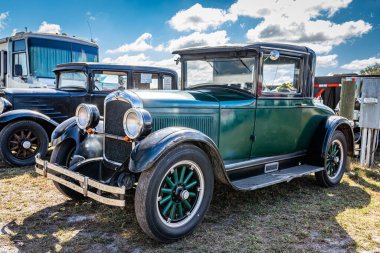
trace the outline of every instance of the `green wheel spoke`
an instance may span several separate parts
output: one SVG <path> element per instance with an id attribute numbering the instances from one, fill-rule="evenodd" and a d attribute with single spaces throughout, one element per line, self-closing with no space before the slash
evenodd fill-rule
<path id="1" fill-rule="evenodd" d="M 187 184 L 187 183 L 191 178 L 194 172 L 192 170 L 187 176 L 184 181 L 183 183 L 186 184 Z"/>
<path id="2" fill-rule="evenodd" d="M 175 219 L 175 215 L 177 204 L 175 204 L 177 203 L 173 204 L 170 212 L 170 219 L 173 220 Z"/>
<path id="3" fill-rule="evenodd" d="M 183 166 L 181 172 L 179 182 L 182 183 L 183 182 L 186 170 L 186 166 Z"/>
<path id="4" fill-rule="evenodd" d="M 192 198 L 196 197 L 197 194 L 193 192 L 189 192 L 189 197 L 193 197 Z"/>
<path id="5" fill-rule="evenodd" d="M 172 181 L 168 175 L 165 179 L 165 180 L 170 187 L 173 188 L 175 187 L 175 185 Z"/>
<path id="6" fill-rule="evenodd" d="M 163 193 L 168 194 L 172 194 L 172 191 L 174 190 L 167 188 L 161 188 L 160 192 L 161 191 Z"/>
<path id="7" fill-rule="evenodd" d="M 195 186 L 198 182 L 195 180 L 194 181 L 187 185 L 186 184 L 186 189 L 190 189 Z"/>
<path id="8" fill-rule="evenodd" d="M 182 202 L 189 211 L 191 208 L 191 204 L 185 199 L 183 199 Z"/>
<path id="9" fill-rule="evenodd" d="M 171 206 L 175 203 L 171 200 L 166 206 L 163 211 L 163 215 L 166 216 L 167 213 L 171 207 Z"/>
<path id="10" fill-rule="evenodd" d="M 173 196 L 169 195 L 167 196 L 160 201 L 159 204 L 162 205 L 169 201 L 169 199 L 170 201 L 172 197 Z"/>
<path id="11" fill-rule="evenodd" d="M 183 216 L 183 210 L 182 203 L 178 203 L 177 205 L 178 209 L 178 213 L 179 217 L 177 218 L 181 219 Z"/>
<path id="12" fill-rule="evenodd" d="M 179 181 L 178 176 L 178 172 L 177 168 L 175 169 L 173 175 L 174 173 L 174 183 L 177 184 L 178 184 Z"/>

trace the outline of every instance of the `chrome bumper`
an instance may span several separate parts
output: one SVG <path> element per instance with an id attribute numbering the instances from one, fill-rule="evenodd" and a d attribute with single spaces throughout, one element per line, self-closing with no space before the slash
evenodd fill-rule
<path id="1" fill-rule="evenodd" d="M 107 185 L 76 172 L 71 171 L 67 169 L 51 163 L 47 161 L 41 159 L 37 154 L 36 159 L 35 171 L 39 174 L 84 195 L 85 196 L 107 205 L 123 207 L 125 206 L 125 187 L 116 187 Z M 107 197 L 101 195 L 102 193 L 106 193 L 115 194 L 119 197 L 119 199 Z M 59 177 L 63 175 L 66 177 Z M 95 189 L 96 193 L 92 191 Z"/>

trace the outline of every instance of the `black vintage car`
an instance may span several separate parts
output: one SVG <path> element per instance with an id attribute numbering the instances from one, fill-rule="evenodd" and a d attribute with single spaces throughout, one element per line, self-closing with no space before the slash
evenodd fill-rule
<path id="1" fill-rule="evenodd" d="M 51 133 L 58 124 L 75 115 L 75 110 L 80 103 L 88 103 L 97 105 L 103 115 L 103 100 L 110 92 L 120 89 L 155 90 L 170 90 L 177 89 L 177 73 L 169 69 L 152 67 L 132 66 L 115 65 L 94 63 L 69 63 L 60 65 L 54 70 L 56 77 L 56 89 L 37 88 L 33 89 L 29 88 L 24 89 L 10 88 L 0 90 L 0 157 L 10 165 L 19 166 L 31 165 L 35 162 L 34 157 L 39 152 L 43 157 L 47 152 Z"/>

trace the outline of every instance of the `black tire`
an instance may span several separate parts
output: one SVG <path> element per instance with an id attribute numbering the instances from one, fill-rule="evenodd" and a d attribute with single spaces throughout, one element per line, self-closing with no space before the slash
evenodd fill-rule
<path id="1" fill-rule="evenodd" d="M 47 133 L 45 129 L 39 124 L 33 121 L 23 120 L 8 124 L 1 130 L 0 135 L 0 155 L 1 159 L 7 163 L 12 166 L 27 166 L 35 164 L 35 155 L 39 152 L 42 158 L 46 155 L 48 149 L 49 141 Z"/>
<path id="2" fill-rule="evenodd" d="M 146 234 L 156 240 L 164 242 L 168 242 L 177 240 L 191 233 L 201 222 L 209 207 L 212 197 L 214 185 L 214 179 L 213 170 L 208 156 L 199 148 L 195 146 L 186 144 L 172 150 L 165 154 L 153 168 L 147 171 L 142 172 L 139 179 L 135 195 L 135 211 L 138 222 L 140 226 Z M 199 175 L 199 181 L 196 189 L 190 188 L 193 194 L 197 194 L 197 197 L 185 197 L 178 203 L 172 204 L 180 207 L 174 209 L 174 213 L 178 208 L 185 210 L 186 214 L 181 216 L 182 220 L 178 219 L 178 223 L 174 222 L 166 221 L 160 209 L 160 196 L 163 185 L 166 184 L 165 178 L 173 175 L 177 167 L 173 167 L 177 165 L 183 169 L 183 164 L 192 163 L 190 170 L 194 173 L 191 175 Z M 182 205 L 182 201 L 188 201 L 188 203 L 192 202 L 192 208 L 186 209 L 186 205 Z M 177 185 L 187 181 L 179 179 Z M 203 185 L 204 190 L 200 189 L 200 185 Z M 181 196 L 176 189 L 177 196 Z M 189 184 L 183 190 L 188 189 Z M 178 227 L 172 227 L 174 223 Z M 200 179 L 201 175 L 204 179 Z M 179 176 L 183 179 L 185 177 Z"/>
<path id="3" fill-rule="evenodd" d="M 344 134 L 340 130 L 336 130 L 333 135 L 328 146 L 328 149 L 325 155 L 325 159 L 324 164 L 325 169 L 319 172 L 315 173 L 316 179 L 319 185 L 326 187 L 331 187 L 335 186 L 339 184 L 349 163 L 347 153 L 347 141 Z M 329 169 L 328 163 L 334 159 L 333 156 L 329 156 L 329 151 L 333 149 L 333 145 L 340 146 L 338 154 L 340 154 L 339 162 L 331 162 L 334 164 L 332 168 L 337 168 L 335 169 Z"/>
<path id="4" fill-rule="evenodd" d="M 75 149 L 75 142 L 67 140 L 66 140 L 55 147 L 52 153 L 50 160 L 51 163 L 59 165 L 65 167 L 69 167 L 72 156 Z M 54 182 L 55 187 L 64 195 L 74 200 L 82 200 L 86 198 L 81 194 L 67 187 L 56 182 Z"/>

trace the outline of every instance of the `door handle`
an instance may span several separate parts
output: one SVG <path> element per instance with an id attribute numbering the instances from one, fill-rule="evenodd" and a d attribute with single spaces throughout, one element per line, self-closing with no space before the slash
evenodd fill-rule
<path id="1" fill-rule="evenodd" d="M 304 107 L 309 106 L 307 104 L 303 103 L 296 103 L 295 106 L 300 107 Z"/>

